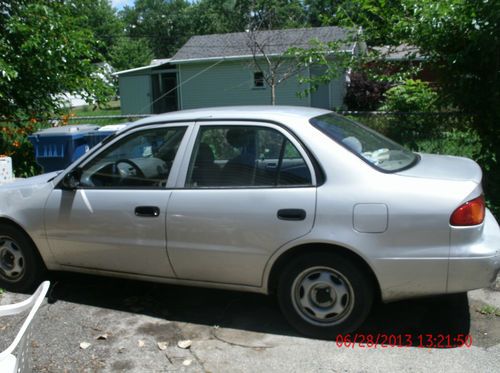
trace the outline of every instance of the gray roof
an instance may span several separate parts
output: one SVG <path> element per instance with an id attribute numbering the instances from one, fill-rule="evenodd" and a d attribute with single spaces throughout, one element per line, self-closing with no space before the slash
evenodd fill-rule
<path id="1" fill-rule="evenodd" d="M 343 50 L 353 52 L 355 43 L 346 39 L 356 31 L 338 27 L 328 27 L 308 28 L 264 31 L 257 31 L 253 33 L 244 32 L 223 34 L 201 35 L 191 37 L 187 42 L 171 59 L 171 63 L 216 59 L 230 59 L 247 58 L 253 56 L 252 49 L 252 37 L 254 37 L 258 45 L 263 46 L 266 55 L 281 55 L 291 47 L 295 47 L 306 48 L 310 47 L 310 41 L 315 39 L 324 43 L 338 41 L 345 41 L 344 45 L 341 46 Z"/>
<path id="2" fill-rule="evenodd" d="M 379 58 L 384 59 L 390 61 L 409 61 L 413 60 L 416 61 L 420 61 L 425 60 L 425 57 L 421 55 L 419 48 L 415 46 L 405 44 L 401 44 L 397 46 L 387 46 L 373 47 L 373 49 L 379 54 Z"/>

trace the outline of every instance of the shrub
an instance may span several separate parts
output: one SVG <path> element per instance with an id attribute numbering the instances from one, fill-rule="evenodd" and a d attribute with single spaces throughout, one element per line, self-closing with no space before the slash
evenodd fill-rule
<path id="1" fill-rule="evenodd" d="M 437 101 L 438 95 L 428 84 L 419 80 L 413 80 L 409 79 L 402 84 L 391 88 L 384 94 L 385 100 L 379 110 L 401 113 L 409 113 L 404 117 L 404 121 L 399 118 L 388 125 L 388 135 L 395 140 L 401 142 L 406 142 L 412 149 L 416 150 L 418 141 L 435 137 L 437 128 L 429 122 L 429 115 L 420 113 L 432 113 L 438 111 Z"/>
<path id="2" fill-rule="evenodd" d="M 14 175 L 17 177 L 29 177 L 40 173 L 41 169 L 39 165 L 35 161 L 33 146 L 28 139 L 28 137 L 31 133 L 35 132 L 44 126 L 34 121 L 28 125 L 24 126 L 12 124 L 5 124 L 0 128 L 1 132 L 0 143 L 0 154 L 8 156 L 12 158 Z"/>
<path id="3" fill-rule="evenodd" d="M 365 74 L 358 72 L 352 72 L 350 75 L 350 83 L 347 89 L 344 101 L 349 111 L 350 110 L 359 111 L 359 110 L 368 111 L 375 110 L 383 103 L 384 94 L 390 87 L 390 83 L 386 82 L 379 82 L 369 79 Z"/>

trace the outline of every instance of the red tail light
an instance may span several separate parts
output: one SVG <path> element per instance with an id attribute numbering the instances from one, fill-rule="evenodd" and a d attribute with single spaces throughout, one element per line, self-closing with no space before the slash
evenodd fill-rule
<path id="1" fill-rule="evenodd" d="M 454 226 L 468 226 L 477 225 L 482 223 L 485 217 L 485 202 L 484 197 L 483 195 L 467 202 L 463 204 L 456 209 L 451 216 L 450 220 L 450 224 Z"/>

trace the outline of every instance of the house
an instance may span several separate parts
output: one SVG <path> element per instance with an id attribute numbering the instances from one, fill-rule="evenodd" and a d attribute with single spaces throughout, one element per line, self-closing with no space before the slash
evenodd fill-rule
<path id="1" fill-rule="evenodd" d="M 339 42 L 343 53 L 358 54 L 359 47 L 357 43 L 348 41 L 351 31 L 340 27 L 320 27 L 312 28 L 292 29 L 193 36 L 171 59 L 154 61 L 151 65 L 129 70 L 118 72 L 122 110 L 122 114 L 142 114 L 203 107 L 237 105 L 263 105 L 271 103 L 271 87 L 265 82 L 263 74 L 266 69 L 265 58 L 278 59 L 291 47 L 309 48 L 311 39 L 321 42 Z M 308 96 L 298 96 L 309 86 L 300 83 L 296 74 L 276 86 L 276 104 L 307 106 L 326 108 L 338 108 L 342 106 L 346 85 L 346 78 L 345 74 L 320 87 Z M 310 66 L 301 75 L 321 75 L 324 68 L 317 66 Z M 254 56 L 263 63 L 256 66 Z M 279 68 L 286 69 L 288 61 Z"/>

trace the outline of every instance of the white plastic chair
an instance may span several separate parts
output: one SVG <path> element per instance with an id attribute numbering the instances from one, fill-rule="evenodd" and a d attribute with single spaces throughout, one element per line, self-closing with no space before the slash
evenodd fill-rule
<path id="1" fill-rule="evenodd" d="M 10 373 L 31 372 L 30 342 L 32 335 L 33 320 L 50 286 L 50 281 L 44 281 L 38 288 L 34 294 L 27 299 L 21 302 L 13 304 L 0 306 L 0 316 L 14 315 L 25 311 L 31 308 L 30 312 L 21 327 L 14 340 L 7 349 L 0 353 L 0 373 Z M 16 357 L 11 353 L 18 347 Z"/>

